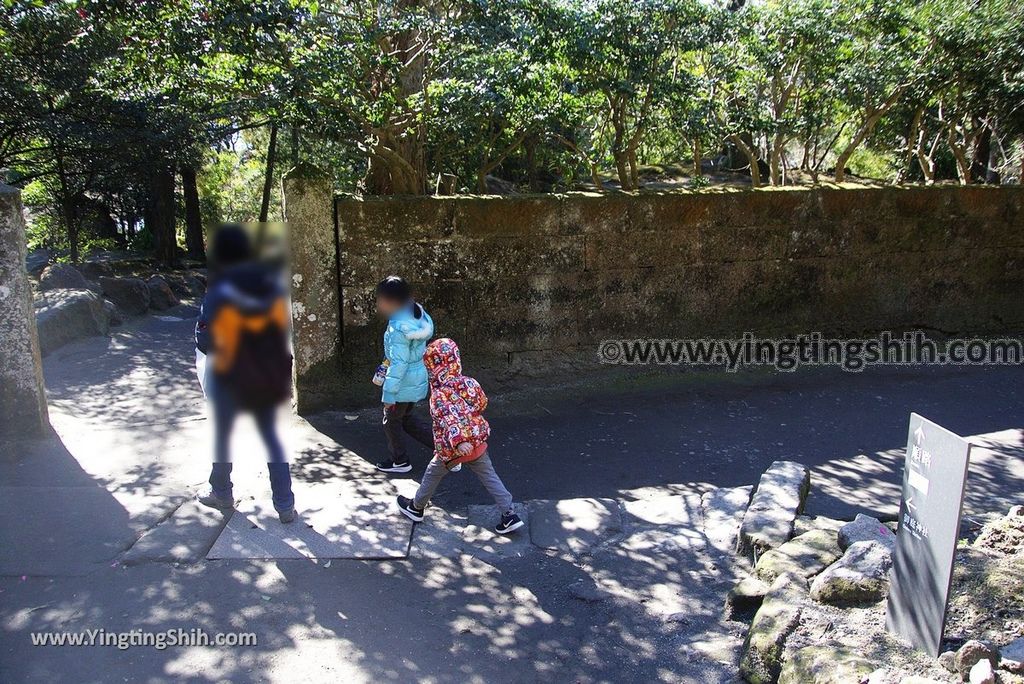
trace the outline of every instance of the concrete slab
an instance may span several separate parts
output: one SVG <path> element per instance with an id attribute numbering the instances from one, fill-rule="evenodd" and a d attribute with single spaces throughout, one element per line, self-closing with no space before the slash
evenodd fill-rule
<path id="1" fill-rule="evenodd" d="M 530 523 L 530 537 L 534 545 L 542 548 L 573 553 L 582 553 L 607 539 L 609 535 L 622 531 L 622 521 L 618 503 L 611 499 L 578 498 L 557 501 L 547 500 L 533 501 L 529 503 Z"/>
<path id="2" fill-rule="evenodd" d="M 742 517 L 750 501 L 752 486 L 723 488 L 710 491 L 703 496 L 701 502 L 703 517 L 703 530 L 710 546 L 722 553 L 730 554 L 734 551 Z"/>
<path id="3" fill-rule="evenodd" d="M 412 538 L 408 554 L 410 558 L 424 558 L 428 559 L 455 558 L 464 552 L 464 534 L 469 522 L 468 513 L 464 510 L 450 511 L 434 506 L 428 506 L 424 521 L 415 525 L 412 534 Z"/>
<path id="4" fill-rule="evenodd" d="M 627 528 L 638 526 L 674 526 L 699 528 L 701 520 L 701 496 L 691 492 L 690 494 L 667 494 L 644 499 L 622 501 L 622 523 Z"/>
<path id="5" fill-rule="evenodd" d="M 266 499 L 244 498 L 206 557 L 210 559 L 317 559 L 350 558 L 375 559 L 404 558 L 408 553 L 413 523 L 394 511 L 395 489 L 390 482 L 382 480 L 356 480 L 344 482 L 314 483 L 296 483 L 294 488 L 299 519 L 289 524 L 280 523 L 270 501 Z"/>
<path id="6" fill-rule="evenodd" d="M 197 562 L 203 559 L 216 541 L 230 518 L 231 515 L 203 506 L 193 499 L 184 502 L 165 520 L 161 522 L 144 534 L 120 559 L 123 564 L 130 565 L 146 562 Z"/>
<path id="7" fill-rule="evenodd" d="M 87 574 L 111 562 L 134 543 L 143 532 L 166 516 L 181 503 L 181 496 L 124 492 L 112 493 L 96 485 L 76 487 L 0 487 L 0 575 L 14 576 L 23 575 L 71 576 Z"/>
<path id="8" fill-rule="evenodd" d="M 517 502 L 514 506 L 516 512 L 527 524 L 515 532 L 508 535 L 500 535 L 493 530 L 500 517 L 493 505 L 474 505 L 468 507 L 468 524 L 464 529 L 462 535 L 462 547 L 464 553 L 478 558 L 487 559 L 522 557 L 533 551 L 530 532 L 532 507 Z"/>

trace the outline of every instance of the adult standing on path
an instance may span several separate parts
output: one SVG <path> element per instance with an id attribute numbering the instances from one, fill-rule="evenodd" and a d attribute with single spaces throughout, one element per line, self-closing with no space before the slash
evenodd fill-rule
<path id="1" fill-rule="evenodd" d="M 230 225 L 220 228 L 214 237 L 212 253 L 213 279 L 203 302 L 195 333 L 197 350 L 208 356 L 204 387 L 212 409 L 214 432 L 214 459 L 209 480 L 210 489 L 199 496 L 200 503 L 217 509 L 232 509 L 234 505 L 230 442 L 235 420 L 240 412 L 251 412 L 266 450 L 274 507 L 283 524 L 296 519 L 289 466 L 276 426 L 277 407 L 290 395 L 292 357 L 289 344 L 287 302 L 279 270 L 254 258 L 249 235 L 242 226 Z"/>

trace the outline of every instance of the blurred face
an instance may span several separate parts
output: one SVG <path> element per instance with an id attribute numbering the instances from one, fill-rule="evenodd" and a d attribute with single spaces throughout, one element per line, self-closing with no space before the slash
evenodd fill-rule
<path id="1" fill-rule="evenodd" d="M 381 296 L 376 297 L 376 309 L 378 316 L 384 319 L 388 319 L 396 312 L 401 309 L 403 303 L 397 300 Z"/>

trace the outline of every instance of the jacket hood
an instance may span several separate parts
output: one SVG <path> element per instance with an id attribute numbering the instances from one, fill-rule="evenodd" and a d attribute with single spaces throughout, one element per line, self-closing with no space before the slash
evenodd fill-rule
<path id="1" fill-rule="evenodd" d="M 428 339 L 433 335 L 434 329 L 432 321 L 420 304 L 414 302 L 411 307 L 405 310 L 402 317 L 394 317 L 391 322 L 392 326 L 410 340 L 423 340 Z"/>
<path id="2" fill-rule="evenodd" d="M 431 384 L 436 385 L 442 385 L 457 377 L 462 376 L 462 367 L 459 349 L 456 343 L 448 338 L 440 338 L 430 343 L 426 348 L 423 359 Z"/>
<path id="3" fill-rule="evenodd" d="M 260 308 L 281 295 L 283 291 L 276 271 L 261 264 L 255 263 L 248 263 L 233 267 L 223 272 L 218 278 L 215 286 L 219 289 L 225 298 L 244 308 Z"/>

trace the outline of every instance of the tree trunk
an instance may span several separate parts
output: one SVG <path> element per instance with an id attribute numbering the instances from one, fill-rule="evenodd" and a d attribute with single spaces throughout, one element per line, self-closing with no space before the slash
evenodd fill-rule
<path id="1" fill-rule="evenodd" d="M 185 239 L 188 256 L 195 259 L 201 259 L 205 253 L 204 237 L 197 181 L 197 170 L 190 165 L 183 165 L 180 170 L 184 198 L 185 220 Z"/>
<path id="2" fill-rule="evenodd" d="M 702 176 L 702 147 L 700 137 L 695 137 L 692 144 L 693 166 L 693 177 L 698 178 Z"/>
<path id="3" fill-rule="evenodd" d="M 753 147 L 745 141 L 741 135 L 733 134 L 728 137 L 744 155 L 749 165 L 751 177 L 752 186 L 756 188 L 761 186 L 761 178 L 757 155 Z"/>
<path id="4" fill-rule="evenodd" d="M 977 182 L 984 183 L 988 182 L 988 166 L 991 150 L 992 132 L 990 128 L 979 122 L 977 126 L 984 126 L 981 132 L 976 137 L 976 141 L 974 146 L 970 172 L 972 181 Z"/>
<path id="5" fill-rule="evenodd" d="M 426 156 L 425 151 L 426 132 L 421 117 L 416 117 L 418 121 L 398 131 L 386 130 L 375 131 L 378 143 L 370 156 L 365 183 L 367 193 L 378 195 L 405 194 L 424 195 L 427 190 Z M 402 32 L 383 42 L 386 48 L 402 66 L 399 73 L 396 101 L 401 105 L 411 102 L 424 91 L 426 66 L 423 39 L 418 29 Z M 421 6 L 423 0 L 398 0 L 395 10 L 401 12 Z"/>
<path id="6" fill-rule="evenodd" d="M 65 194 L 61 198 L 60 202 L 63 221 L 65 225 L 70 253 L 70 258 L 73 263 L 78 263 L 80 259 L 79 237 L 80 229 L 76 198 Z"/>
<path id="7" fill-rule="evenodd" d="M 264 223 L 268 221 L 270 200 L 273 186 L 273 180 L 277 141 L 278 127 L 275 122 L 271 127 L 265 167 L 265 174 L 260 212 L 259 217 L 259 222 Z"/>
<path id="8" fill-rule="evenodd" d="M 536 135 L 532 135 L 525 141 L 525 146 L 527 174 L 530 191 L 536 193 L 541 191 L 536 158 L 537 140 Z"/>
<path id="9" fill-rule="evenodd" d="M 150 194 L 145 221 L 154 241 L 156 259 L 162 264 L 171 265 L 177 261 L 177 249 L 175 229 L 175 189 L 174 176 L 169 167 L 161 165 L 153 170 L 150 180 Z"/>

